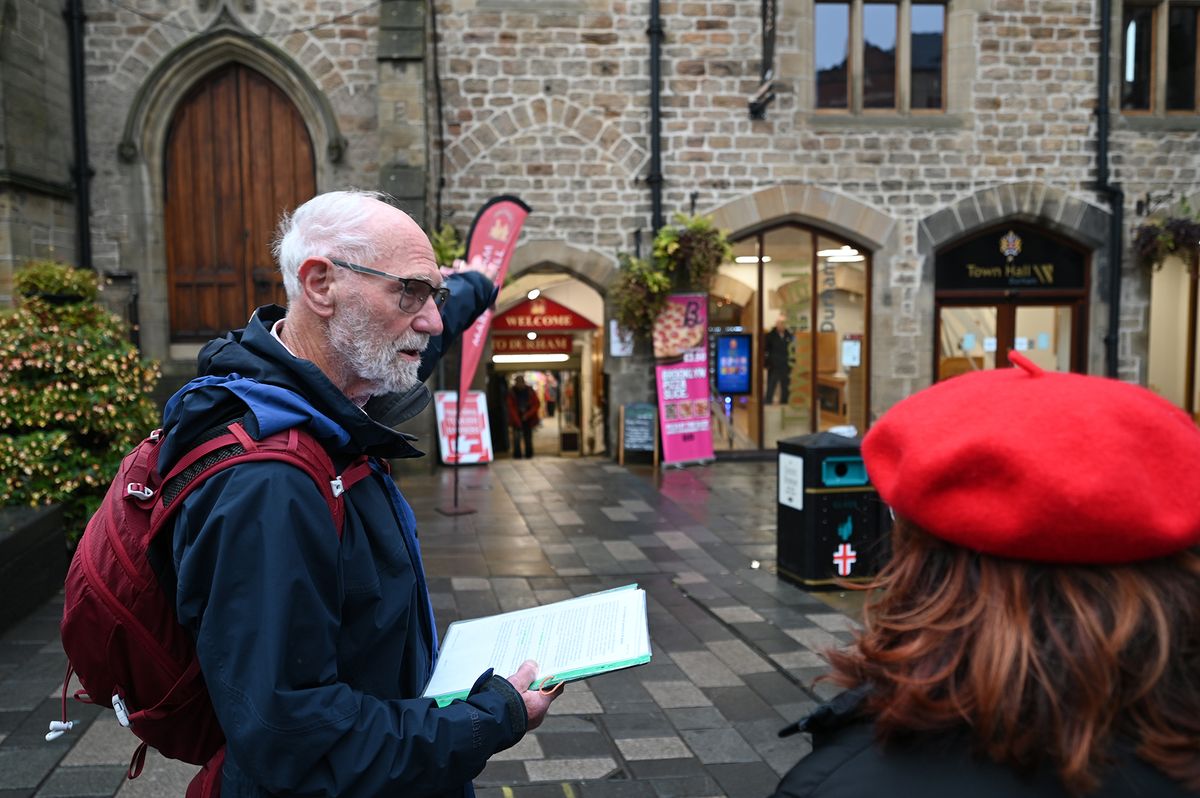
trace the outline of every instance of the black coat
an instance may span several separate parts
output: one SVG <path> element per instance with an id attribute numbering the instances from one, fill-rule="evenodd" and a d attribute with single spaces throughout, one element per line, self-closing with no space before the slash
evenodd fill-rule
<path id="1" fill-rule="evenodd" d="M 1007 767 L 973 755 L 967 733 L 920 737 L 911 742 L 891 744 L 885 749 L 876 741 L 873 722 L 857 712 L 862 694 L 851 691 L 836 698 L 799 723 L 800 730 L 812 733 L 813 750 L 783 777 L 774 798 L 874 798 L 886 796 L 921 798 L 1071 798 L 1054 773 L 1046 768 L 1024 776 Z M 1085 798 L 1185 798 L 1198 796 L 1126 750 L 1116 754 L 1116 764 L 1102 776 L 1104 780 L 1100 789 Z"/>

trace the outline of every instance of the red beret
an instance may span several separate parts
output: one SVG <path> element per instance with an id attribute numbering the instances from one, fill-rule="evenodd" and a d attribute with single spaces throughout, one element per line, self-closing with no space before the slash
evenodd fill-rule
<path id="1" fill-rule="evenodd" d="M 870 429 L 861 448 L 872 483 L 893 510 L 935 536 L 968 549 L 1008 558 L 1058 563 L 1122 563 L 1160 557 L 1200 544 L 1200 430 L 1185 413 L 1145 388 L 1113 380 L 1077 374 L 1046 372 L 1016 351 L 1008 356 L 1014 368 L 969 373 L 941 382 L 896 404 Z"/>

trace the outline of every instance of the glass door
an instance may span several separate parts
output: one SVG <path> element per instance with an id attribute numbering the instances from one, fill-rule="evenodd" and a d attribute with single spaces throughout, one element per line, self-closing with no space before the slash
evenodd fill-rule
<path id="1" fill-rule="evenodd" d="M 937 380 L 941 381 L 968 372 L 995 368 L 998 345 L 998 310 L 996 306 L 977 306 L 951 307 L 943 306 L 939 313 Z"/>
<path id="2" fill-rule="evenodd" d="M 1076 307 L 1072 305 L 1033 304 L 957 305 L 943 305 L 939 308 L 937 342 L 937 381 L 972 371 L 1005 367 L 1009 365 L 1007 354 L 1010 350 L 1017 350 L 1046 370 L 1069 371 L 1076 367 Z"/>

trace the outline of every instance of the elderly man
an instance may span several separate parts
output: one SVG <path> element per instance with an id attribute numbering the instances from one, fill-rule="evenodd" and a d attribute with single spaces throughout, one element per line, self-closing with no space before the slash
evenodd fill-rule
<path id="1" fill-rule="evenodd" d="M 252 438 L 300 426 L 322 444 L 337 467 L 369 455 L 371 472 L 345 492 L 341 535 L 313 478 L 296 467 L 276 461 L 240 463 L 209 478 L 182 501 L 170 551 L 179 620 L 194 633 L 201 670 L 227 742 L 219 777 L 222 798 L 274 795 L 472 795 L 470 782 L 493 754 L 512 745 L 541 722 L 553 697 L 528 689 L 536 669 L 530 662 L 508 679 L 483 673 L 470 697 L 442 708 L 420 697 L 437 655 L 436 629 L 423 573 L 413 514 L 387 472 L 384 460 L 418 455 L 406 436 L 370 415 L 380 396 L 406 395 L 418 384 L 422 350 L 444 328 L 439 312 L 448 295 L 427 238 L 408 216 L 368 192 L 333 192 L 312 199 L 282 221 L 275 250 L 288 298 L 288 308 L 260 307 L 245 328 L 209 343 L 200 354 L 200 376 L 166 405 L 161 468 L 165 470 L 221 425 L 240 420 Z"/>

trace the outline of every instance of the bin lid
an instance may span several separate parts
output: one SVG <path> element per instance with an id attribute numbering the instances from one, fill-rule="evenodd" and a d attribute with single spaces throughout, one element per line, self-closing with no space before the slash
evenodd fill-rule
<path id="1" fill-rule="evenodd" d="M 858 452 L 861 444 L 861 437 L 849 437 L 827 431 L 779 440 L 778 445 L 780 449 L 795 450 L 799 449 L 810 450 L 830 450 Z"/>

